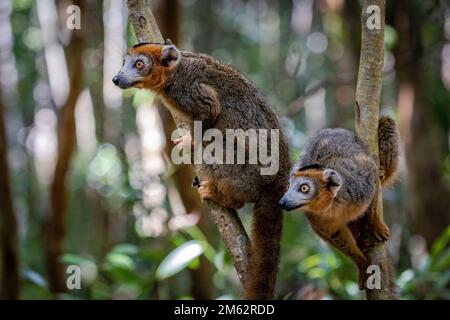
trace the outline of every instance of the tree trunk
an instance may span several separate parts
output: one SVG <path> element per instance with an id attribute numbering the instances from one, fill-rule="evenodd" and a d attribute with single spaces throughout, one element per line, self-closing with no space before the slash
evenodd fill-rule
<path id="1" fill-rule="evenodd" d="M 13 201 L 13 193 L 11 185 L 9 170 L 7 142 L 5 123 L 5 108 L 2 102 L 1 91 L 0 92 L 0 228 L 1 272 L 0 279 L 1 283 L 0 290 L 0 298 L 5 299 L 19 299 L 19 285 L 20 281 L 19 270 L 19 259 L 18 244 L 17 225 Z"/>
<path id="2" fill-rule="evenodd" d="M 66 230 L 65 224 L 67 205 L 67 177 L 70 166 L 70 162 L 76 145 L 75 120 L 74 111 L 77 100 L 82 89 L 83 79 L 83 71 L 84 27 L 79 30 L 73 30 L 71 40 L 67 49 L 68 57 L 70 84 L 70 91 L 66 102 L 62 109 L 60 119 L 58 131 L 58 149 L 55 169 L 50 191 L 50 213 L 47 226 L 46 259 L 50 288 L 53 293 L 66 292 L 65 275 L 64 267 L 60 260 L 61 256 L 64 251 L 64 245 Z M 78 0 L 73 3 L 81 8 L 81 12 L 85 12 L 85 0 Z"/>
<path id="3" fill-rule="evenodd" d="M 362 33 L 360 61 L 358 75 L 356 94 L 355 127 L 357 135 L 368 147 L 373 157 L 378 161 L 378 132 L 379 110 L 383 77 L 384 43 L 385 0 L 364 0 L 361 23 Z M 389 263 L 386 250 L 383 243 L 374 243 L 373 246 L 365 253 L 369 260 L 369 265 L 375 265 L 379 267 L 381 272 L 381 289 L 366 289 L 366 295 L 368 300 L 380 300 L 391 299 L 395 297 L 392 291 L 392 282 L 391 267 Z M 379 191 L 363 218 L 358 221 L 358 230 L 363 234 L 358 238 L 365 239 L 373 239 L 370 226 L 373 225 L 373 221 L 379 217 L 383 218 L 382 195 Z M 369 26 L 372 26 L 370 19 L 376 17 L 377 13 L 380 25 L 370 29 Z M 378 8 L 378 13 L 370 9 L 368 13 L 368 6 L 376 6 L 373 8 Z M 380 191 L 380 183 L 378 182 L 378 188 Z"/>

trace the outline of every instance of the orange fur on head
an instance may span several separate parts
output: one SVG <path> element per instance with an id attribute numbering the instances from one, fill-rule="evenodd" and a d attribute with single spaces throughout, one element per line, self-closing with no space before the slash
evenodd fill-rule
<path id="1" fill-rule="evenodd" d="M 295 176 L 299 177 L 303 176 L 315 178 L 313 179 L 318 182 L 317 189 L 317 196 L 302 209 L 304 209 L 313 213 L 321 213 L 329 209 L 331 204 L 332 204 L 333 198 L 332 192 L 327 188 L 327 181 L 323 178 L 323 169 L 309 169 L 305 170 L 302 170 L 295 173 Z"/>
<path id="2" fill-rule="evenodd" d="M 137 84 L 136 87 L 141 88 L 145 88 L 155 90 L 159 88 L 163 85 L 167 78 L 167 68 L 161 65 L 162 60 L 162 56 L 163 44 L 144 44 L 137 46 L 133 47 L 128 50 L 128 54 L 143 54 L 151 57 L 154 64 L 151 70 L 150 74 Z"/>

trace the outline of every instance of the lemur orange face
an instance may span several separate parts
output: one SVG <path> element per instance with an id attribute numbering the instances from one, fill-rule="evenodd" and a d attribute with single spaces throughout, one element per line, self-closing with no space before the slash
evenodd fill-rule
<path id="1" fill-rule="evenodd" d="M 158 90 L 165 82 L 169 73 L 175 70 L 179 62 L 181 55 L 178 49 L 169 42 L 164 44 L 148 43 L 141 43 L 129 49 L 121 69 L 113 79 L 114 84 L 123 89 L 132 87 Z"/>
<path id="2" fill-rule="evenodd" d="M 279 207 L 280 207 L 288 211 L 299 209 L 307 212 L 318 213 L 322 212 L 329 208 L 333 200 L 341 186 L 341 179 L 339 175 L 335 170 L 321 167 L 317 165 L 312 165 L 304 168 L 295 168 L 290 177 L 288 190 L 287 191 L 279 202 Z"/>

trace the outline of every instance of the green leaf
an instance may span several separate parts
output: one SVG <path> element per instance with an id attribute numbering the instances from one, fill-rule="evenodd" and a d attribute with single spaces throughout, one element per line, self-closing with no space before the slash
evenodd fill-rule
<path id="1" fill-rule="evenodd" d="M 82 300 L 81 298 L 71 294 L 67 293 L 61 293 L 57 294 L 57 299 L 60 300 Z"/>
<path id="2" fill-rule="evenodd" d="M 117 268 L 112 268 L 109 272 L 109 274 L 118 282 L 116 283 L 127 284 L 133 284 L 137 285 L 141 284 L 145 281 L 142 276 L 140 276 L 136 271 L 122 268 L 115 267 Z"/>
<path id="3" fill-rule="evenodd" d="M 215 257 L 217 253 L 210 243 L 208 241 L 206 237 L 198 226 L 194 225 L 193 226 L 186 228 L 185 231 L 190 235 L 193 240 L 195 240 L 199 241 L 202 245 L 204 249 L 204 254 L 207 259 L 211 262 L 214 262 L 214 257 Z"/>
<path id="4" fill-rule="evenodd" d="M 398 37 L 398 35 L 396 29 L 386 24 L 385 27 L 385 33 L 384 31 L 385 38 L 384 42 L 386 50 L 392 51 L 397 41 Z"/>
<path id="5" fill-rule="evenodd" d="M 132 244 L 119 244 L 112 249 L 111 252 L 114 253 L 122 254 L 131 256 L 139 253 L 139 250 L 137 246 Z"/>
<path id="6" fill-rule="evenodd" d="M 322 259 L 322 255 L 320 254 L 314 254 L 316 255 L 312 255 L 304 259 L 301 264 L 304 268 L 304 270 L 308 270 L 319 265 L 321 263 Z"/>
<path id="7" fill-rule="evenodd" d="M 181 245 L 170 253 L 161 263 L 156 271 L 156 277 L 159 281 L 170 277 L 174 275 L 187 267 L 192 261 L 198 257 L 204 252 L 204 248 L 198 241 L 192 240 Z"/>
<path id="8" fill-rule="evenodd" d="M 132 258 L 131 258 L 127 255 L 124 254 L 111 252 L 107 256 L 106 261 L 107 259 L 107 264 L 111 266 L 112 268 L 116 268 L 128 270 L 134 270 L 135 268 L 135 264 Z"/>
<path id="9" fill-rule="evenodd" d="M 437 239 L 432 246 L 431 251 L 432 260 L 433 259 L 435 259 L 437 255 L 439 255 L 445 248 L 449 242 L 450 240 L 450 226 L 448 226 L 444 232 Z"/>
<path id="10" fill-rule="evenodd" d="M 31 282 L 39 287 L 44 288 L 48 288 L 48 284 L 46 280 L 38 273 L 32 270 L 28 269 L 29 270 L 25 270 L 23 274 L 25 279 L 29 280 Z"/>
<path id="11" fill-rule="evenodd" d="M 450 267 L 450 248 L 449 248 L 443 252 L 443 253 L 436 257 L 436 259 L 430 269 L 433 271 L 445 271 L 449 269 Z"/>
<path id="12" fill-rule="evenodd" d="M 326 274 L 325 270 L 323 268 L 319 267 L 314 267 L 310 269 L 309 269 L 307 273 L 309 278 L 314 279 L 321 279 L 325 278 Z"/>
<path id="13" fill-rule="evenodd" d="M 60 259 L 62 263 L 69 265 L 78 265 L 78 266 L 84 263 L 87 259 L 81 256 L 80 255 L 67 253 L 68 254 L 63 254 Z"/>

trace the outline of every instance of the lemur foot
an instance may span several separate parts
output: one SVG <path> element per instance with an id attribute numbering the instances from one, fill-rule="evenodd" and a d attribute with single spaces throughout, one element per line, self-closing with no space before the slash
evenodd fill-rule
<path id="1" fill-rule="evenodd" d="M 388 240 L 390 236 L 390 232 L 388 227 L 384 224 L 385 223 L 381 221 L 374 224 L 371 230 L 367 230 L 367 232 L 361 235 L 361 236 L 358 240 L 358 244 L 363 252 L 366 253 L 372 249 L 375 246 L 380 243 L 384 242 Z"/>
<path id="2" fill-rule="evenodd" d="M 193 146 L 194 144 L 192 138 L 190 134 L 186 134 L 182 136 L 181 136 L 178 138 L 173 140 L 173 142 L 175 145 L 188 146 Z"/>
<path id="3" fill-rule="evenodd" d="M 212 200 L 217 203 L 223 207 L 237 210 L 243 207 L 246 201 L 232 197 L 227 196 L 223 193 L 219 193 L 217 187 L 214 183 L 207 181 L 200 181 L 199 184 L 198 191 L 200 196 L 203 201 L 207 199 Z"/>
<path id="4" fill-rule="evenodd" d="M 378 241 L 383 242 L 388 240 L 390 236 L 390 231 L 389 229 L 383 221 L 379 221 L 373 225 L 373 233 L 375 237 Z"/>
<path id="5" fill-rule="evenodd" d="M 209 199 L 213 200 L 217 197 L 215 197 L 216 194 L 214 186 L 208 181 L 200 181 L 198 187 L 198 191 L 202 200 Z"/>

